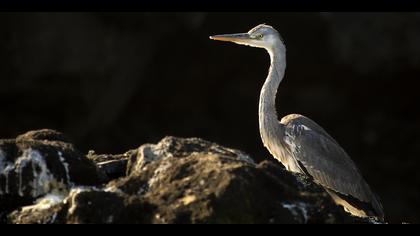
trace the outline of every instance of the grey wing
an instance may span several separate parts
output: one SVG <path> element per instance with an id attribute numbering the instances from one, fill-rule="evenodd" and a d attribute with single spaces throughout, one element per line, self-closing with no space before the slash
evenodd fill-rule
<path id="1" fill-rule="evenodd" d="M 311 175 L 318 184 L 342 194 L 353 196 L 364 202 L 369 202 L 376 201 L 369 187 L 363 178 L 356 166 L 347 154 L 333 138 L 329 135 L 318 125 L 310 119 L 300 115 L 293 115 L 283 118 L 281 122 L 285 125 L 285 132 L 284 141 L 289 147 L 290 154 L 305 167 L 307 172 Z"/>

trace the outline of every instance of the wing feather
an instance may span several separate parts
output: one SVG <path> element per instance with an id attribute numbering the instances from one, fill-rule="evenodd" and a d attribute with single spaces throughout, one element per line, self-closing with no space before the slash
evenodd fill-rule
<path id="1" fill-rule="evenodd" d="M 281 122 L 285 125 L 285 143 L 289 144 L 291 155 L 297 160 L 302 163 L 314 180 L 321 185 L 345 195 L 350 195 L 357 198 L 362 201 L 367 202 L 372 202 L 372 194 L 370 189 L 364 180 L 357 167 L 344 150 L 340 146 L 324 129 L 308 118 L 301 115 L 294 114 L 284 117 Z"/>

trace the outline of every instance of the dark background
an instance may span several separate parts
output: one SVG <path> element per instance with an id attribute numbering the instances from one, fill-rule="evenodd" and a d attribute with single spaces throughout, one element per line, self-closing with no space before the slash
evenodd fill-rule
<path id="1" fill-rule="evenodd" d="M 420 151 L 420 130 L 418 101 L 420 68 L 420 13 L 415 13 L 0 13 L 0 138 L 14 137 L 31 129 L 50 128 L 62 131 L 85 153 L 92 148 L 98 153 L 121 153 L 147 142 L 157 142 L 166 135 L 187 137 L 196 136 L 247 152 L 259 161 L 271 157 L 261 144 L 258 128 L 258 102 L 259 92 L 268 71 L 269 55 L 263 50 L 208 40 L 208 36 L 213 34 L 245 32 L 259 23 L 266 23 L 275 27 L 284 38 L 287 49 L 287 72 L 278 92 L 277 107 L 280 117 L 292 113 L 298 113 L 308 116 L 327 130 L 347 151 L 360 168 L 367 181 L 382 199 L 388 218 L 393 222 L 420 222 L 420 174 L 418 170 Z"/>

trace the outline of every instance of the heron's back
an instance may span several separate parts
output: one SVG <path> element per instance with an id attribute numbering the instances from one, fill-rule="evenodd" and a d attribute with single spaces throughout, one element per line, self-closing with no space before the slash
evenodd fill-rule
<path id="1" fill-rule="evenodd" d="M 292 114 L 282 118 L 280 122 L 284 127 L 283 141 L 288 154 L 288 158 L 294 159 L 303 173 L 309 174 L 314 180 L 317 183 L 324 187 L 337 193 L 336 196 L 333 196 L 334 200 L 341 205 L 338 200 L 349 202 L 339 196 L 349 196 L 364 203 L 368 203 L 372 205 L 376 216 L 383 218 L 383 209 L 381 204 L 364 179 L 355 164 L 341 146 L 320 126 L 310 119 L 304 116 L 296 114 Z M 367 216 L 372 213 L 366 213 Z"/>

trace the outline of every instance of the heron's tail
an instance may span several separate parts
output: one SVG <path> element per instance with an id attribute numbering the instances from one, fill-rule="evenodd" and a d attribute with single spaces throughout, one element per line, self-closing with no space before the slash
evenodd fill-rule
<path id="1" fill-rule="evenodd" d="M 370 196 L 370 201 L 368 202 L 361 201 L 358 199 L 349 195 L 341 194 L 335 191 L 325 188 L 325 189 L 329 194 L 335 202 L 337 204 L 343 206 L 344 210 L 355 216 L 362 217 L 372 217 L 379 221 L 384 222 L 384 215 L 383 208 L 378 197 L 368 188 L 369 192 L 367 192 Z"/>
<path id="2" fill-rule="evenodd" d="M 385 217 L 385 215 L 383 207 L 380 200 L 379 196 L 374 193 L 372 193 L 372 205 L 379 220 L 384 221 Z"/>

